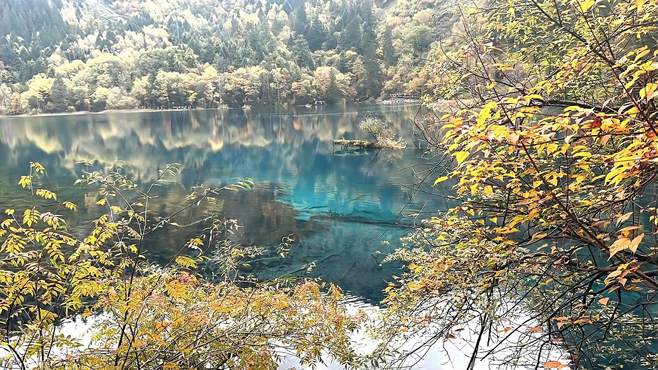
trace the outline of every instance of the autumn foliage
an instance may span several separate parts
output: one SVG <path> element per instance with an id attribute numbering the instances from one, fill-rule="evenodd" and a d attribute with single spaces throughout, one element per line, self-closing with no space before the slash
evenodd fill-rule
<path id="1" fill-rule="evenodd" d="M 81 234 L 66 222 L 78 206 L 47 189 L 47 171 L 40 163 L 31 163 L 29 174 L 20 178 L 19 184 L 30 198 L 24 209 L 4 209 L 0 228 L 0 366 L 4 368 L 85 369 L 187 369 L 191 368 L 276 369 L 282 355 L 295 356 L 305 365 L 316 364 L 326 352 L 342 363 L 353 363 L 355 358 L 347 336 L 356 326 L 356 318 L 347 314 L 341 304 L 342 292 L 335 286 L 325 286 L 313 281 L 287 281 L 257 282 L 233 268 L 246 257 L 245 248 L 227 241 L 225 236 L 235 228 L 235 222 L 220 219 L 210 220 L 204 234 L 194 238 L 164 265 L 156 265 L 144 259 L 144 241 L 166 225 L 175 226 L 178 216 L 190 208 L 211 200 L 223 191 L 248 191 L 253 184 L 249 180 L 219 188 L 197 188 L 178 211 L 164 217 L 152 214 L 148 204 L 155 197 L 152 191 L 177 173 L 178 166 L 167 166 L 153 183 L 138 187 L 121 169 L 86 173 L 78 182 L 97 191 L 97 204 L 104 212 Z M 198 266 L 210 263 L 218 264 L 216 281 L 208 281 L 195 271 Z M 80 323 L 74 331 L 62 329 L 74 321 Z"/>
<path id="2" fill-rule="evenodd" d="M 413 251 L 398 251 L 398 257 L 409 262 L 409 273 L 389 290 L 390 328 L 434 333 L 431 343 L 455 336 L 454 329 L 468 322 L 478 322 L 481 341 L 501 343 L 489 351 L 474 349 L 472 358 L 488 356 L 504 347 L 511 331 L 522 338 L 504 363 L 552 368 L 571 365 L 594 368 L 623 365 L 655 366 L 656 327 L 650 312 L 656 307 L 658 280 L 656 199 L 653 192 L 658 158 L 657 86 L 658 55 L 657 32 L 658 2 L 649 0 L 623 1 L 488 1 L 481 7 L 460 8 L 461 22 L 455 29 L 452 43 L 436 49 L 431 67 L 433 96 L 454 100 L 460 108 L 419 123 L 430 138 L 438 138 L 433 148 L 454 164 L 453 171 L 436 175 L 435 186 L 451 180 L 461 205 L 433 219 L 407 239 Z M 549 358 L 552 347 L 568 351 L 574 357 L 560 360 Z M 434 106 L 432 97 L 426 98 L 427 105 Z"/>

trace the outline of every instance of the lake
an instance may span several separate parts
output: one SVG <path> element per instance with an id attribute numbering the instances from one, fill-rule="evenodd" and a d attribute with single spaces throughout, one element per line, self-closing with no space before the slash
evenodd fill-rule
<path id="1" fill-rule="evenodd" d="M 251 267 L 259 278 L 271 278 L 288 274 L 305 275 L 307 268 L 315 261 L 315 267 L 308 275 L 341 285 L 346 292 L 374 304 L 382 298 L 382 290 L 400 268 L 395 264 L 381 265 L 382 258 L 399 245 L 399 239 L 419 217 L 449 207 L 444 190 L 422 185 L 424 177 L 431 179 L 432 163 L 427 157 L 413 123 L 420 106 L 363 105 L 290 110 L 215 110 L 144 112 L 10 118 L 0 118 L 0 154 L 4 159 L 0 165 L 0 207 L 16 207 L 26 199 L 16 195 L 18 177 L 27 172 L 29 161 L 38 161 L 46 166 L 48 173 L 47 183 L 64 199 L 72 200 L 81 207 L 74 222 L 82 226 L 100 212 L 92 190 L 72 184 L 88 168 L 106 169 L 119 164 L 142 183 L 153 180 L 160 169 L 171 163 L 182 163 L 182 170 L 176 181 L 159 191 L 155 209 L 162 215 L 177 210 L 193 187 L 199 185 L 217 186 L 251 178 L 256 182 L 255 190 L 223 195 L 221 207 L 199 209 L 192 217 L 218 212 L 222 217 L 237 219 L 242 228 L 239 239 L 242 244 L 266 247 L 277 245 L 284 237 L 291 236 L 296 241 L 287 259 L 265 260 Z M 407 150 L 345 151 L 331 143 L 334 138 L 368 138 L 357 126 L 367 116 L 381 117 L 407 144 Z M 168 261 L 197 230 L 167 230 L 147 240 L 149 258 L 158 262 Z"/>

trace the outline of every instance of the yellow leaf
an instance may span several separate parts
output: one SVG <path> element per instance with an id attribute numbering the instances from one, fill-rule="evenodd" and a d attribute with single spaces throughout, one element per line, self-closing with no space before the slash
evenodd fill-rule
<path id="1" fill-rule="evenodd" d="M 104 206 L 106 203 L 106 199 L 105 200 L 104 198 L 99 200 L 95 203 L 100 206 Z"/>
<path id="2" fill-rule="evenodd" d="M 447 176 L 443 176 L 438 178 L 434 181 L 434 186 L 449 179 L 449 177 Z"/>
<path id="3" fill-rule="evenodd" d="M 632 240 L 623 236 L 617 239 L 610 247 L 610 259 L 616 254 L 621 251 L 626 250 L 631 250 L 632 252 L 636 252 L 645 234 L 640 234 Z"/>
<path id="4" fill-rule="evenodd" d="M 640 90 L 639 94 L 642 99 L 651 100 L 655 95 L 656 97 L 656 91 L 658 87 L 658 84 L 652 83 L 648 83 L 645 87 Z"/>
<path id="5" fill-rule="evenodd" d="M 31 177 L 29 176 L 21 176 L 21 177 L 18 183 L 21 187 L 25 188 L 30 186 L 32 182 Z"/>
<path id="6" fill-rule="evenodd" d="M 37 222 L 38 222 L 40 215 L 38 211 L 32 209 L 28 209 L 24 211 L 23 222 L 23 223 L 29 227 L 30 227 Z"/>
<path id="7" fill-rule="evenodd" d="M 409 290 L 413 292 L 418 291 L 424 288 L 425 285 L 421 282 L 417 281 L 411 281 L 407 286 Z"/>
<path id="8" fill-rule="evenodd" d="M 34 193 L 38 196 L 47 200 L 56 200 L 57 198 L 56 194 L 48 190 L 44 189 L 39 189 Z"/>
<path id="9" fill-rule="evenodd" d="M 608 184 L 618 183 L 622 180 L 624 179 L 624 173 L 626 169 L 624 167 L 618 166 L 620 167 L 616 167 L 607 174 L 605 178 L 605 183 Z"/>
<path id="10" fill-rule="evenodd" d="M 642 233 L 635 237 L 630 243 L 628 247 L 628 249 L 632 251 L 634 253 L 636 252 L 644 236 L 644 234 Z"/>
<path id="11" fill-rule="evenodd" d="M 409 269 L 415 273 L 419 273 L 422 269 L 422 267 L 414 263 L 411 263 L 408 267 Z"/>
<path id="12" fill-rule="evenodd" d="M 32 169 L 38 174 L 41 174 L 45 172 L 45 167 L 41 164 L 37 162 L 31 162 L 30 164 Z"/>
<path id="13" fill-rule="evenodd" d="M 602 298 L 597 301 L 602 305 L 607 305 L 609 301 L 609 298 L 605 297 L 607 298 Z"/>
<path id="14" fill-rule="evenodd" d="M 583 1 L 579 1 L 579 5 L 582 11 L 585 12 L 589 10 L 595 4 L 595 0 L 581 0 Z"/>
<path id="15" fill-rule="evenodd" d="M 630 225 L 632 226 L 627 226 L 619 230 L 618 233 L 619 235 L 624 237 L 629 238 L 631 234 L 633 231 L 641 229 L 641 226 L 637 225 Z"/>
<path id="16" fill-rule="evenodd" d="M 77 208 L 77 206 L 73 203 L 69 201 L 64 201 L 66 202 L 63 202 L 63 206 L 72 211 L 75 211 Z"/>
<path id="17" fill-rule="evenodd" d="M 195 260 L 189 257 L 183 256 L 178 256 L 175 261 L 177 264 L 183 267 L 193 269 L 191 268 L 196 268 L 197 264 Z"/>
<path id="18" fill-rule="evenodd" d="M 631 216 L 633 216 L 633 212 L 629 212 L 627 213 L 622 215 L 618 217 L 617 221 L 617 225 L 620 225 L 626 221 L 630 219 Z"/>
<path id="19" fill-rule="evenodd" d="M 588 152 L 579 152 L 575 154 L 572 156 L 577 157 L 581 157 L 585 159 L 586 158 L 592 157 L 592 154 Z"/>
<path id="20" fill-rule="evenodd" d="M 470 152 L 464 151 L 459 151 L 454 153 L 455 158 L 458 164 L 460 164 L 468 157 L 469 153 Z"/>
<path id="21" fill-rule="evenodd" d="M 488 102 L 482 109 L 479 113 L 477 120 L 477 124 L 480 125 L 485 123 L 491 116 L 492 110 L 496 108 L 498 103 L 494 102 Z"/>
<path id="22" fill-rule="evenodd" d="M 538 240 L 544 239 L 548 234 L 545 232 L 540 232 L 533 234 L 530 242 L 534 242 Z"/>

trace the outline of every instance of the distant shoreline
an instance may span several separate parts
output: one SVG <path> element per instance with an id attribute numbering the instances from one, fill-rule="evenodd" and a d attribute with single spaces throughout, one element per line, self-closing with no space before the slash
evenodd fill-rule
<path id="1" fill-rule="evenodd" d="M 55 113 L 22 114 L 18 115 L 6 115 L 0 114 L 0 118 L 31 118 L 46 117 L 69 116 L 99 115 L 113 113 L 143 113 L 160 112 L 183 111 L 203 110 L 218 109 L 226 109 L 221 107 L 219 108 L 192 108 L 178 109 L 174 108 L 168 109 L 151 109 L 143 108 L 107 110 L 99 111 L 98 112 L 92 111 L 61 112 Z"/>
<path id="2" fill-rule="evenodd" d="M 72 116 L 98 115 L 120 113 L 144 113 L 167 112 L 173 112 L 180 111 L 182 112 L 208 110 L 234 110 L 238 109 L 242 110 L 247 109 L 251 109 L 251 106 L 247 106 L 240 108 L 218 107 L 212 108 L 182 108 L 160 109 L 145 108 L 123 109 L 114 109 L 99 111 L 82 111 L 68 112 L 48 113 L 28 114 L 10 115 L 0 114 L 0 119 L 10 118 L 32 118 L 49 117 Z M 411 105 L 420 103 L 420 100 L 413 100 L 409 99 L 396 101 L 388 100 L 377 101 L 369 104 L 386 106 L 395 105 Z M 351 104 L 359 105 L 364 103 L 355 102 Z M 299 105 L 298 107 L 305 107 L 305 105 Z"/>

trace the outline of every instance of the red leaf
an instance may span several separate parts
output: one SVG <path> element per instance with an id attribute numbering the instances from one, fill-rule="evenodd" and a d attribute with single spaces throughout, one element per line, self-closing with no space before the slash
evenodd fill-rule
<path id="1" fill-rule="evenodd" d="M 598 128 L 602 126 L 602 118 L 597 116 L 597 117 L 594 118 L 590 125 L 593 128 Z"/>

